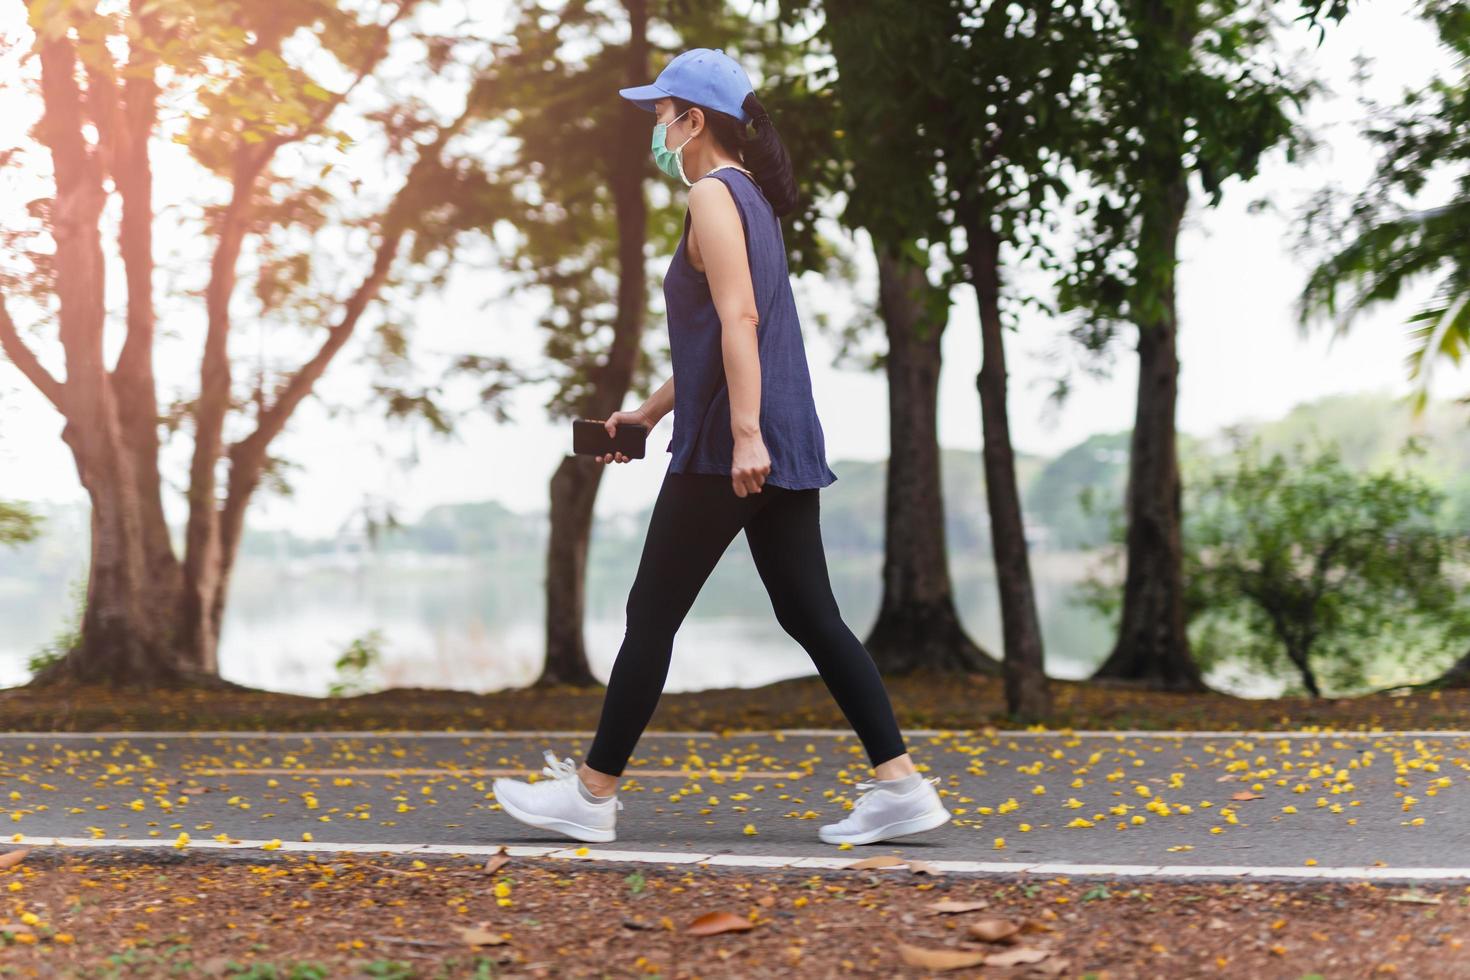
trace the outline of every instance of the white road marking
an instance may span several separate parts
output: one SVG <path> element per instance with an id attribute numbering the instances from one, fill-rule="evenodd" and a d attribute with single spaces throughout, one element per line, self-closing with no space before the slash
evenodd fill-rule
<path id="1" fill-rule="evenodd" d="M 182 771 L 190 775 L 229 776 L 236 775 L 335 775 L 358 776 L 430 775 L 451 776 L 518 776 L 541 775 L 541 770 L 510 768 L 445 768 L 424 767 L 362 768 L 190 768 Z M 743 779 L 770 779 L 799 780 L 810 774 L 797 771 L 784 771 L 720 769 L 681 770 L 628 768 L 621 775 L 623 779 L 649 778 L 699 778 L 726 779 L 737 782 Z"/>
<path id="2" fill-rule="evenodd" d="M 925 860 L 937 870 L 955 873 L 1137 878 L 1259 878 L 1355 880 L 1470 880 L 1470 868 L 1439 868 L 1360 866 L 1327 867 L 1265 866 L 1114 865 L 1055 862 L 993 862 Z M 786 855 L 718 854 L 680 851 L 632 851 L 587 847 L 585 856 L 572 847 L 506 845 L 503 850 L 511 856 L 610 862 L 729 867 L 843 870 L 859 859 Z M 501 852 L 501 845 L 283 842 L 274 851 L 306 853 L 489 856 Z M 14 846 L 134 850 L 179 850 L 173 841 L 64 837 L 34 837 L 18 834 L 11 838 Z M 268 841 L 233 839 L 229 843 L 211 840 L 191 841 L 184 850 L 258 850 Z M 878 870 L 908 873 L 904 865 Z"/>
<path id="3" fill-rule="evenodd" d="M 144 738 L 187 739 L 222 738 L 251 739 L 332 739 L 359 738 L 529 740 L 559 738 L 591 739 L 594 731 L 383 731 L 256 732 L 242 731 L 111 731 L 85 732 L 0 732 L 0 739 L 129 739 Z M 1470 737 L 1470 729 L 1357 731 L 1271 730 L 1211 731 L 1157 730 L 1060 730 L 1030 731 L 1006 729 L 907 729 L 902 733 L 907 737 L 936 737 L 941 736 L 1027 738 L 1113 738 L 1164 739 L 1277 738 L 1298 739 L 1410 737 L 1431 738 Z M 703 731 L 646 731 L 643 739 L 683 738 L 738 740 L 773 736 L 857 739 L 853 731 L 841 729 L 777 729 L 723 732 Z"/>

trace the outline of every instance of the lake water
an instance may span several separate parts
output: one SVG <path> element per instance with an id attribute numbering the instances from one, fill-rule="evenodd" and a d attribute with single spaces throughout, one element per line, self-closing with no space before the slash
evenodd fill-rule
<path id="1" fill-rule="evenodd" d="M 510 562 L 463 556 L 367 553 L 292 559 L 243 558 L 234 577 L 220 653 L 222 676 L 258 688 L 314 696 L 324 695 L 336 677 L 335 661 L 353 640 L 375 630 L 381 631 L 381 664 L 364 678 L 368 688 L 419 687 L 488 691 L 529 685 L 537 676 L 543 656 L 544 603 L 541 560 Z M 816 673 L 804 651 L 777 624 L 743 537 L 737 537 L 708 581 L 677 636 L 667 691 L 753 686 Z M 1050 676 L 1086 678 L 1106 654 L 1112 633 L 1096 615 L 1070 602 L 1077 582 L 1095 559 L 1089 554 L 1039 551 L 1031 557 Z M 27 679 L 26 661 L 64 626 L 75 604 L 67 584 L 85 571 L 69 547 L 28 582 L 0 577 L 0 686 L 13 686 Z M 585 638 L 594 675 L 605 681 L 624 636 L 624 603 L 636 569 L 637 552 L 624 546 L 614 549 L 593 542 Z M 960 554 L 950 561 L 962 623 L 984 648 L 999 653 L 1001 631 L 993 572 L 987 560 Z M 837 601 L 849 626 L 861 639 L 873 623 L 880 598 L 881 554 L 829 554 L 829 568 Z M 1282 686 L 1270 679 L 1211 675 L 1212 683 L 1245 696 L 1269 696 Z"/>

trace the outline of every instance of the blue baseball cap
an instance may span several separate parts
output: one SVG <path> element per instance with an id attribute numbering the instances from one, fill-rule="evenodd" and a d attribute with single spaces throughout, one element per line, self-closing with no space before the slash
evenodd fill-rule
<path id="1" fill-rule="evenodd" d="M 744 69 L 732 58 L 720 51 L 707 48 L 692 48 L 674 57 L 651 84 L 620 89 L 619 94 L 647 112 L 655 112 L 655 101 L 662 98 L 677 97 L 729 115 L 743 123 L 749 123 L 752 119 L 741 106 L 746 96 L 754 89 Z"/>

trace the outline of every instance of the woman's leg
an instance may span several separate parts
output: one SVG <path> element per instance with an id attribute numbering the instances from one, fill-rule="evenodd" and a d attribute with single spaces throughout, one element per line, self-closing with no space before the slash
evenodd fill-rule
<path id="1" fill-rule="evenodd" d="M 712 570 L 750 514 L 762 506 L 762 494 L 736 497 L 729 476 L 667 473 L 653 508 L 636 577 L 627 599 L 625 636 L 609 679 L 598 728 L 580 775 L 593 794 L 611 794 L 661 695 L 671 659 L 674 636 Z"/>
<path id="2" fill-rule="evenodd" d="M 810 654 L 821 677 L 864 746 L 879 779 L 901 778 L 914 771 L 880 675 L 869 653 L 843 621 L 831 588 L 820 531 L 818 489 L 784 490 L 751 518 L 745 529 L 750 548 L 779 623 Z"/>

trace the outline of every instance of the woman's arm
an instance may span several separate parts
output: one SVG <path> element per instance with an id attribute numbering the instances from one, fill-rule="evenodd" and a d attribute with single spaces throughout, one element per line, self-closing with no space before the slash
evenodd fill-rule
<path id="1" fill-rule="evenodd" d="M 742 223 L 730 189 L 719 179 L 697 181 L 688 194 L 692 230 L 697 239 L 712 297 L 721 322 L 723 362 L 730 396 L 732 432 L 735 444 L 731 475 L 738 496 L 758 492 L 771 466 L 760 432 L 761 378 L 757 339 L 758 314 Z"/>
<path id="2" fill-rule="evenodd" d="M 692 229 L 697 239 L 712 297 L 722 325 L 722 347 L 725 371 L 730 392 L 732 432 L 737 438 L 759 433 L 760 375 L 757 340 L 758 315 L 741 219 L 728 187 L 719 179 L 698 180 L 688 194 Z"/>
<path id="3" fill-rule="evenodd" d="M 646 416 L 650 430 L 666 415 L 673 409 L 675 397 L 675 380 L 673 375 L 645 401 L 638 411 Z"/>

